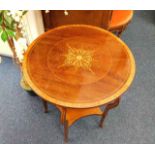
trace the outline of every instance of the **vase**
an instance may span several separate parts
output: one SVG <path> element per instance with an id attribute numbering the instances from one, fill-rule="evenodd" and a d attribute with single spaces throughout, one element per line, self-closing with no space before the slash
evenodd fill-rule
<path id="1" fill-rule="evenodd" d="M 26 81 L 24 75 L 22 74 L 21 76 L 20 85 L 23 89 L 24 90 L 30 95 L 32 96 L 36 96 L 35 92 L 33 91 Z"/>

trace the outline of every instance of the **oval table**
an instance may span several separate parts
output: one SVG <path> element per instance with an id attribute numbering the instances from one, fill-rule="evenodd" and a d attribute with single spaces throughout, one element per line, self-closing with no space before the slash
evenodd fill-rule
<path id="1" fill-rule="evenodd" d="M 23 66 L 23 73 L 26 80 L 35 93 L 39 95 L 44 100 L 56 105 L 56 107 L 60 110 L 61 114 L 60 120 L 63 125 L 64 123 L 64 141 L 67 142 L 68 136 L 68 128 L 79 118 L 91 115 L 101 115 L 100 127 L 102 127 L 105 117 L 110 109 L 116 107 L 119 103 L 120 97 L 128 88 L 132 83 L 135 73 L 135 63 L 134 58 L 130 50 L 124 42 L 111 33 L 103 29 L 97 27 L 85 25 L 66 25 L 52 29 L 38 37 L 29 47 L 24 57 Z M 101 110 L 101 106 L 105 106 L 105 110 Z M 44 103 L 46 110 L 48 104 Z"/>

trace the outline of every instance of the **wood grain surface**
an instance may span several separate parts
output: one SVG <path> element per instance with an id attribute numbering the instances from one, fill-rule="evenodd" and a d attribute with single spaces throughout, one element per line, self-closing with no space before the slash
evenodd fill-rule
<path id="1" fill-rule="evenodd" d="M 46 31 L 52 28 L 59 26 L 71 24 L 81 24 L 97 26 L 102 27 L 102 28 L 107 29 L 109 25 L 111 18 L 112 14 L 112 10 L 67 10 L 68 14 L 67 17 L 64 13 L 64 10 L 51 10 L 47 13 L 44 12 L 46 11 L 42 11 L 43 18 L 45 30 Z"/>
<path id="2" fill-rule="evenodd" d="M 74 108 L 86 108 L 97 107 L 112 101 L 122 95 L 128 88 L 131 84 L 133 80 L 135 73 L 135 63 L 134 58 L 130 50 L 125 43 L 111 33 L 98 27 L 85 25 L 67 25 L 52 29 L 42 35 L 35 40 L 29 47 L 25 55 L 23 65 L 23 72 L 26 79 L 28 83 L 35 92 L 40 96 L 46 100 L 59 106 Z"/>

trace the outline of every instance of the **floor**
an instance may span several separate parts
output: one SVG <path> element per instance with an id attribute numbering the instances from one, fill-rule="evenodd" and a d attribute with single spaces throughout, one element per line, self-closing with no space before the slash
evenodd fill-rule
<path id="1" fill-rule="evenodd" d="M 84 118 L 78 121 L 70 128 L 69 143 L 155 143 L 155 71 L 155 11 L 136 11 L 132 22 L 124 33 L 122 38 L 131 49 L 135 57 L 137 67 L 136 76 L 134 81 L 128 92 L 124 94 L 120 106 L 110 112 L 107 118 L 106 117 L 104 128 L 102 129 L 98 127 L 99 117 L 95 116 Z M 19 70 L 17 66 L 12 64 L 12 60 L 8 58 L 3 58 L 3 62 L 0 65 L 0 143 L 63 143 L 63 128 L 59 123 L 59 112 L 54 106 L 50 105 L 50 112 L 47 114 L 43 113 L 43 109 L 41 101 L 38 97 L 29 96 L 27 92 L 23 91 L 19 84 L 20 76 Z"/>

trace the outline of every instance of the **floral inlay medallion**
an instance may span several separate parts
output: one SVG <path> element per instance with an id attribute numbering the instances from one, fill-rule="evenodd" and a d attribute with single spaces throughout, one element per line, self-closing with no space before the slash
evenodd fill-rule
<path id="1" fill-rule="evenodd" d="M 76 68 L 74 69 L 80 69 L 80 68 L 91 71 L 92 72 L 93 72 L 91 68 L 92 66 L 93 57 L 93 53 L 92 51 L 81 48 L 79 48 L 77 49 L 68 45 L 67 44 L 68 49 L 67 54 L 63 55 L 65 56 L 64 64 L 60 67 L 65 66 L 72 66 Z"/>

